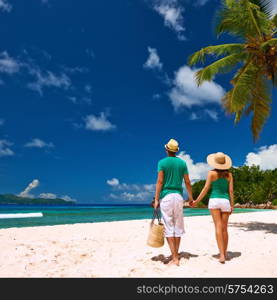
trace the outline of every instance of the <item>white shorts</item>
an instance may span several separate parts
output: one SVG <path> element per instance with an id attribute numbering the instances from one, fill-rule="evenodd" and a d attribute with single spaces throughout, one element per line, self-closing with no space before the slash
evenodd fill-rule
<path id="1" fill-rule="evenodd" d="M 183 198 L 180 194 L 176 193 L 170 193 L 161 199 L 160 206 L 160 208 L 165 228 L 165 237 L 181 237 L 184 233 L 183 207 Z"/>
<path id="2" fill-rule="evenodd" d="M 230 201 L 228 199 L 224 198 L 211 198 L 209 199 L 208 208 L 211 209 L 219 209 L 223 212 L 230 212 L 231 210 Z"/>

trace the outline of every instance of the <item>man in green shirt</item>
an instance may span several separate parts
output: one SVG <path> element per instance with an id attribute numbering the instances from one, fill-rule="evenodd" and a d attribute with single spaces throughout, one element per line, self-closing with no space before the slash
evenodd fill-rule
<path id="1" fill-rule="evenodd" d="M 167 157 L 159 161 L 158 166 L 158 176 L 156 185 L 156 189 L 154 205 L 155 209 L 160 206 L 162 216 L 165 228 L 165 236 L 169 245 L 172 255 L 172 261 L 169 263 L 179 266 L 179 259 L 178 252 L 182 235 L 184 234 L 183 207 L 183 194 L 182 181 L 184 180 L 190 202 L 193 201 L 192 190 L 187 167 L 185 161 L 177 157 L 176 154 L 179 150 L 179 146 L 177 140 L 171 139 L 165 146 L 167 154 Z"/>

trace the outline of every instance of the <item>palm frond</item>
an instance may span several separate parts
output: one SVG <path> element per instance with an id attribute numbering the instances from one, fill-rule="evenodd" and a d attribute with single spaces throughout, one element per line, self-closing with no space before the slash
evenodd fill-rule
<path id="1" fill-rule="evenodd" d="M 254 141 L 257 140 L 266 120 L 270 114 L 270 106 L 271 100 L 269 91 L 269 87 L 265 77 L 259 72 L 259 68 L 251 63 L 247 65 L 247 66 L 238 78 L 234 85 L 234 88 L 225 95 L 222 100 L 225 108 L 227 112 L 235 114 L 235 123 L 238 123 L 243 115 L 248 115 L 252 113 L 252 118 L 251 127 Z M 241 105 L 237 105 L 239 101 Z"/>
<path id="2" fill-rule="evenodd" d="M 232 43 L 234 44 L 227 44 L 211 46 L 206 47 L 192 54 L 188 59 L 188 64 L 190 65 L 194 65 L 199 62 L 204 63 L 207 55 L 223 56 L 235 53 L 239 53 L 243 51 L 245 48 L 244 44 L 236 43 Z"/>
<path id="3" fill-rule="evenodd" d="M 240 113 L 249 103 L 251 99 L 251 90 L 257 73 L 259 68 L 251 62 L 246 63 L 244 67 L 239 71 L 232 81 L 234 87 L 223 97 L 222 101 L 225 108 L 229 113 Z"/>
<path id="4" fill-rule="evenodd" d="M 211 81 L 216 74 L 221 73 L 227 72 L 231 70 L 233 68 L 240 62 L 244 61 L 248 56 L 248 54 L 246 53 L 236 53 L 220 59 L 195 73 L 197 74 L 195 76 L 198 85 L 200 85 L 205 81 Z"/>
<path id="5" fill-rule="evenodd" d="M 273 38 L 261 44 L 261 48 L 264 49 L 269 46 L 277 46 L 277 38 Z"/>
<path id="6" fill-rule="evenodd" d="M 251 106 L 253 113 L 252 122 L 251 126 L 254 140 L 255 142 L 257 140 L 262 129 L 266 121 L 270 114 L 270 106 L 271 100 L 268 86 L 266 80 L 263 76 L 259 74 L 256 78 L 255 84 L 253 85 L 252 92 L 252 108 Z"/>
<path id="7" fill-rule="evenodd" d="M 270 19 L 272 15 L 272 0 L 248 0 L 251 2 L 256 5 L 260 7 L 261 12 L 262 12 Z"/>
<path id="8" fill-rule="evenodd" d="M 219 35 L 225 32 L 245 38 L 249 36 L 262 38 L 263 34 L 267 35 L 272 32 L 272 28 L 271 23 L 267 14 L 262 11 L 259 5 L 255 4 L 249 0 L 244 0 L 230 1 L 224 0 L 222 9 L 218 11 L 217 15 L 217 19 L 216 32 Z"/>

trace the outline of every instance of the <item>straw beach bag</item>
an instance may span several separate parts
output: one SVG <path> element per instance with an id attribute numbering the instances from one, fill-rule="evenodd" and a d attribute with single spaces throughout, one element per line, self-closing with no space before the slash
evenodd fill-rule
<path id="1" fill-rule="evenodd" d="M 154 209 L 152 220 L 150 224 L 150 228 L 147 241 L 147 245 L 151 246 L 156 248 L 161 247 L 164 245 L 164 226 L 162 222 L 161 221 L 161 217 L 160 210 L 158 209 Z M 155 224 L 155 218 L 157 218 L 158 222 L 158 224 Z"/>

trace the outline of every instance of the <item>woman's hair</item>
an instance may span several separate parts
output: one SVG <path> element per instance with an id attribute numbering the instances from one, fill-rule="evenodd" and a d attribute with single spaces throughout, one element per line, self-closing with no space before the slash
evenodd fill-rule
<path id="1" fill-rule="evenodd" d="M 215 169 L 216 173 L 217 171 L 218 177 L 219 178 L 228 178 L 229 176 L 230 171 L 228 169 L 226 170 Z"/>

